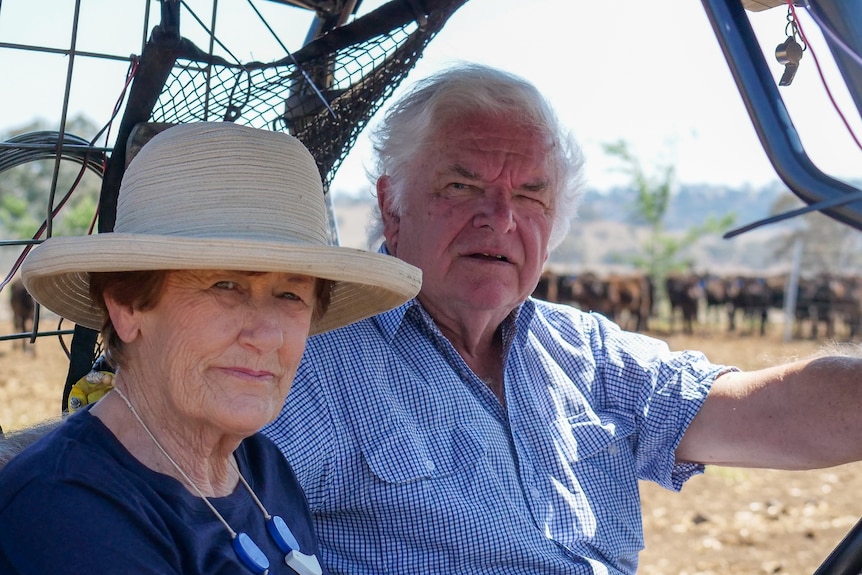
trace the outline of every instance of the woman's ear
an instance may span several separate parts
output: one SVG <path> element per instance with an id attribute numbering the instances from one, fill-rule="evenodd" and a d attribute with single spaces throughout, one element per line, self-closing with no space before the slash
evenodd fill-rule
<path id="1" fill-rule="evenodd" d="M 108 289 L 104 294 L 104 298 L 108 313 L 115 331 L 118 336 L 123 342 L 128 343 L 135 340 L 140 333 L 141 313 L 130 305 L 120 304 L 112 295 Z"/>

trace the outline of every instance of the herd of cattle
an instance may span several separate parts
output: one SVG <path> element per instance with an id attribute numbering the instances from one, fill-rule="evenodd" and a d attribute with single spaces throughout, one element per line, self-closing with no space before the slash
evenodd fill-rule
<path id="1" fill-rule="evenodd" d="M 667 277 L 663 286 L 669 312 L 668 323 L 670 332 L 681 331 L 693 334 L 695 324 L 725 325 L 729 331 L 745 330 L 763 335 L 767 332 L 770 310 L 784 311 L 787 295 L 788 275 L 761 277 L 740 275 L 724 277 L 714 275 L 674 274 Z M 648 331 L 650 319 L 657 317 L 657 290 L 653 281 L 644 274 L 614 274 L 602 276 L 591 272 L 579 274 L 560 274 L 545 270 L 533 295 L 540 299 L 572 305 L 584 310 L 598 312 L 618 322 L 627 330 Z M 799 279 L 796 292 L 793 336 L 799 338 L 820 338 L 851 341 L 862 335 L 862 278 L 823 274 L 815 277 Z"/>
<path id="2" fill-rule="evenodd" d="M 736 331 L 742 321 L 749 331 L 765 335 L 770 310 L 784 310 L 787 293 L 788 277 L 782 275 L 766 277 L 740 276 L 721 277 L 716 275 L 676 274 L 667 277 L 664 283 L 664 293 L 668 303 L 670 332 L 693 333 L 695 323 L 726 324 L 729 331 Z M 620 323 L 623 328 L 641 332 L 648 331 L 650 319 L 657 317 L 657 289 L 651 278 L 642 274 L 615 274 L 603 276 L 590 272 L 579 274 L 561 274 L 545 270 L 533 294 L 537 298 L 575 306 L 583 310 L 597 312 Z M 862 335 L 862 277 L 824 275 L 799 279 L 796 297 L 794 324 L 794 336 L 801 337 L 853 340 Z M 10 301 L 15 332 L 22 333 L 32 330 L 33 302 L 20 280 L 10 283 Z"/>

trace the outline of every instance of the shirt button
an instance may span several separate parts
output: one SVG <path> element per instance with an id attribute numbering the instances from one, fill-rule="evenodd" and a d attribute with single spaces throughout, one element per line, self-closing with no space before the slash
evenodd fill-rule
<path id="1" fill-rule="evenodd" d="M 436 467 L 434 462 L 429 459 L 424 462 L 424 463 L 426 470 L 430 472 L 434 471 Z"/>
<path id="2" fill-rule="evenodd" d="M 539 490 L 535 487 L 531 487 L 530 490 L 531 496 L 532 496 L 534 500 L 539 500 L 541 495 Z"/>
<path id="3" fill-rule="evenodd" d="M 608 446 L 607 450 L 608 454 L 613 456 L 618 454 L 619 452 L 619 447 L 614 443 L 613 443 Z"/>

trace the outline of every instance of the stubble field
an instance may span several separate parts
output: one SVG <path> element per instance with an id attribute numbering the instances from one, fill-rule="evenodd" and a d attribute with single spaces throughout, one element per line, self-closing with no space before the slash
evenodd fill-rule
<path id="1" fill-rule="evenodd" d="M 862 515 L 862 464 L 852 464 L 826 470 L 805 472 L 714 468 L 688 482 L 680 494 L 669 492 L 650 484 L 642 484 L 643 514 L 647 547 L 641 557 L 640 573 L 645 575 L 780 574 L 792 575 L 813 573 L 833 548 Z M 35 354 L 26 354 L 14 348 L 12 342 L 0 340 L 0 426 L 7 430 L 14 430 L 58 414 L 67 365 L 65 355 L 56 339 L 44 339 L 35 343 Z M 729 335 L 717 329 L 691 336 L 663 336 L 673 349 L 700 349 L 716 361 L 750 369 L 817 353 L 824 344 L 810 341 L 782 342 L 780 330 L 774 327 L 766 337 L 742 334 Z M 8 322 L 0 322 L 0 333 L 10 333 Z"/>

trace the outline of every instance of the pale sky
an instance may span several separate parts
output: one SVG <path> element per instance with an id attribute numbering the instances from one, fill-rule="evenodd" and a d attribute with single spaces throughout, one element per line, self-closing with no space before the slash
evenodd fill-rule
<path id="1" fill-rule="evenodd" d="M 700 1 L 690 0 L 468 0 L 426 50 L 425 55 L 402 86 L 461 59 L 495 65 L 525 77 L 542 89 L 585 150 L 587 183 L 600 189 L 622 182 L 600 145 L 625 138 L 646 167 L 674 165 L 679 183 L 707 183 L 758 187 L 778 180 L 758 141 Z M 821 169 L 839 179 L 862 179 L 860 152 L 829 103 L 810 52 L 805 55 L 792 85 L 780 90 L 808 154 Z M 35 116 L 58 117 L 66 70 L 64 58 L 31 55 L 0 49 L 0 78 L 4 78 L 0 110 L 0 131 L 19 126 Z M 108 0 L 82 0 L 85 17 L 79 32 L 79 49 L 124 54 L 140 51 L 143 3 Z M 3 0 L 0 10 L 0 41 L 40 45 L 52 42 L 67 28 L 73 0 Z M 77 58 L 71 107 L 101 122 L 107 119 L 121 86 L 127 63 L 98 64 Z M 862 137 L 859 115 L 838 78 L 830 55 L 813 21 L 799 8 L 800 21 L 829 79 L 834 94 L 857 134 Z M 785 37 L 786 9 L 782 7 L 750 15 L 776 78 L 784 71 L 772 54 Z M 332 183 L 333 193 L 351 192 L 368 186 L 362 167 L 369 161 L 368 143 L 364 133 Z M 307 23 L 295 16 L 304 12 L 261 0 L 254 3 L 285 30 L 295 28 L 293 49 L 300 47 Z M 273 46 L 260 46 L 236 55 L 241 58 L 274 59 L 284 54 L 267 55 Z M 245 1 L 222 2 L 219 9 L 244 5 Z M 366 0 L 363 7 L 370 9 L 382 0 Z M 228 47 L 248 41 L 239 35 Z M 182 22 L 184 35 L 192 22 L 187 19 Z"/>
<path id="2" fill-rule="evenodd" d="M 779 180 L 762 149 L 701 3 L 693 0 L 607 0 L 600 2 L 577 0 L 469 0 L 430 44 L 424 57 L 407 81 L 429 74 L 459 59 L 483 62 L 506 69 L 530 79 L 546 94 L 585 150 L 587 181 L 600 189 L 622 181 L 600 145 L 625 138 L 646 166 L 675 164 L 679 182 L 759 186 Z M 861 154 L 827 99 L 811 55 L 805 54 L 793 83 L 781 91 L 808 154 L 820 168 L 840 178 L 862 178 Z M 768 47 L 767 59 L 778 79 L 785 68 L 774 59 L 774 47 L 785 40 L 786 9 L 782 7 L 751 14 L 760 42 Z M 362 164 L 370 160 L 366 142 L 360 142 L 337 175 L 332 189 L 351 188 L 351 183 L 362 176 Z M 838 76 L 829 53 L 814 23 L 800 12 L 800 22 L 827 73 Z M 834 80 L 829 87 L 838 98 L 858 137 L 861 133 L 859 117 L 843 85 Z"/>

